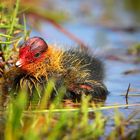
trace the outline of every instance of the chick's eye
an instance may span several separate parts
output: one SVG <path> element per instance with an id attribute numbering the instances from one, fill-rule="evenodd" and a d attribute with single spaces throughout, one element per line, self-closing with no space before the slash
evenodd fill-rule
<path id="1" fill-rule="evenodd" d="M 36 56 L 36 58 L 40 56 L 40 53 L 36 53 L 34 56 L 35 58 Z"/>

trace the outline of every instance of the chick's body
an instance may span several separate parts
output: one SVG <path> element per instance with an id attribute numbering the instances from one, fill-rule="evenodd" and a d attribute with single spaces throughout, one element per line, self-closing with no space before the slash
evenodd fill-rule
<path id="1" fill-rule="evenodd" d="M 64 98 L 68 99 L 72 99 L 73 101 L 80 100 L 83 94 L 87 95 L 91 95 L 93 100 L 100 99 L 105 99 L 107 94 L 107 90 L 103 83 L 104 73 L 103 66 L 102 62 L 95 58 L 89 55 L 89 54 L 79 50 L 73 50 L 63 51 L 59 49 L 57 49 L 52 46 L 48 46 L 44 40 L 38 37 L 33 37 L 26 41 L 21 47 L 19 53 L 19 59 L 16 64 L 17 68 L 15 68 L 17 72 L 17 73 L 13 79 L 13 83 L 12 88 L 13 92 L 18 92 L 19 89 L 27 87 L 30 96 L 33 96 L 34 92 L 38 92 L 43 93 L 46 85 L 49 79 L 54 78 L 56 81 L 56 89 L 63 85 L 65 86 L 67 90 L 64 96 Z M 56 95 L 54 91 L 54 94 L 52 94 L 52 97 Z"/>

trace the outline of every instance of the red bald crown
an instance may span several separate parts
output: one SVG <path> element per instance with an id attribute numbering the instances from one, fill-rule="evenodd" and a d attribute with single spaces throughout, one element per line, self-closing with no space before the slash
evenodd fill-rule
<path id="1" fill-rule="evenodd" d="M 34 37 L 29 39 L 22 45 L 21 46 L 19 52 L 19 59 L 16 63 L 16 66 L 21 67 L 25 65 L 27 65 L 31 63 L 35 63 L 37 61 L 41 60 L 44 56 L 43 54 L 47 51 L 48 47 L 47 43 L 41 38 L 39 37 Z"/>

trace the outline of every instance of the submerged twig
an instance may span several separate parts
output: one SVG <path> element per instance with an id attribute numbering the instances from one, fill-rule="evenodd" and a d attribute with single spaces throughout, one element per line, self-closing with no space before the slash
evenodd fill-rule
<path id="1" fill-rule="evenodd" d="M 130 85 L 132 84 L 129 83 L 125 97 L 126 99 L 126 104 L 128 104 L 128 94 L 130 89 Z"/>

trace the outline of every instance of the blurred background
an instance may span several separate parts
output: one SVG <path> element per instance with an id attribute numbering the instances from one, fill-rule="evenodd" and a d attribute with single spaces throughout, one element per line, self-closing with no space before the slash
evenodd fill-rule
<path id="1" fill-rule="evenodd" d="M 35 0 L 36 1 L 28 0 L 23 0 L 21 5 L 27 14 L 28 24 L 30 28 L 34 28 L 34 30 L 39 32 L 50 41 L 63 43 L 70 44 L 75 43 L 75 41 L 65 34 L 63 34 L 61 30 L 56 29 L 50 20 L 52 20 L 62 25 L 66 30 L 70 32 L 77 37 L 86 44 L 93 47 L 105 45 L 112 41 L 118 40 L 122 41 L 129 40 L 131 43 L 130 35 L 126 34 L 123 38 L 119 35 L 115 36 L 111 34 L 107 35 L 106 32 L 111 31 L 119 31 L 117 32 L 123 31 L 129 33 L 133 33 L 139 30 L 139 24 L 140 20 L 139 16 L 140 10 L 140 2 L 137 0 L 134 2 L 131 0 L 119 0 L 115 2 L 112 0 L 85 0 L 87 1 L 81 0 L 43 0 L 39 1 Z M 132 42 L 137 42 L 137 37 Z M 37 34 L 34 31 L 33 34 Z M 47 21 L 50 23 L 52 24 L 48 24 Z M 103 31 L 104 29 L 104 35 Z"/>

